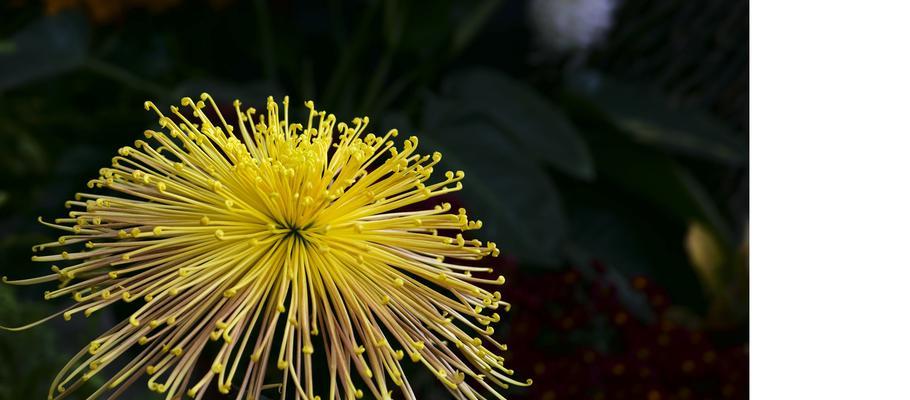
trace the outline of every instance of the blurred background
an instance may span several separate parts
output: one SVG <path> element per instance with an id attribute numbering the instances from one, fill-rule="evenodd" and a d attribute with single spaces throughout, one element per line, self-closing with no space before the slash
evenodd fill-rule
<path id="1" fill-rule="evenodd" d="M 508 365 L 536 382 L 530 388 L 509 390 L 509 399 L 736 399 L 748 397 L 748 2 L 744 0 L 514 0 L 362 1 L 0 0 L 0 275 L 31 276 L 44 272 L 30 262 L 32 244 L 55 239 L 54 232 L 39 225 L 35 218 L 63 215 L 63 205 L 124 143 L 130 143 L 157 120 L 141 106 L 147 98 L 165 106 L 207 91 L 225 105 L 236 99 L 261 108 L 267 95 L 289 96 L 301 119 L 306 98 L 344 120 L 368 114 L 376 131 L 392 128 L 420 137 L 423 152 L 442 151 L 446 167 L 466 171 L 465 189 L 451 199 L 485 222 L 482 237 L 496 240 L 503 253 L 494 266 L 508 277 L 503 296 L 515 305 L 496 333 L 509 344 Z M 88 318 L 56 321 L 23 333 L 0 333 L 0 399 L 42 399 L 55 372 L 84 344 L 130 311 L 115 308 Z M 10 325 L 38 319 L 58 307 L 42 302 L 43 287 L 15 288 L 0 285 L 0 323 Z M 430 373 L 414 370 L 412 381 L 423 400 L 449 398 Z M 139 384 L 130 399 L 156 398 Z"/>

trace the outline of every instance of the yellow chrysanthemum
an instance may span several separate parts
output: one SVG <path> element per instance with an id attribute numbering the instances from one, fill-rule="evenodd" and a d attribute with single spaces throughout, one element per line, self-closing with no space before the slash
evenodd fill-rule
<path id="1" fill-rule="evenodd" d="M 448 202 L 413 211 L 430 198 L 460 190 L 463 172 L 446 172 L 444 181 L 427 183 L 441 155 L 418 156 L 416 136 L 404 141 L 400 150 L 394 146 L 395 129 L 382 136 L 365 133 L 369 118 L 355 118 L 350 126 L 306 103 L 309 113 L 306 125 L 289 123 L 287 97 L 282 112 L 270 97 L 265 116 L 234 103 L 240 133 L 228 124 L 209 95 L 197 102 L 185 97 L 181 103 L 192 111 L 194 123 L 173 106 L 174 120 L 162 114 L 150 101 L 145 106 L 158 114 L 164 132 L 145 131 L 145 139 L 123 148 L 88 186 L 98 191 L 77 194 L 68 217 L 44 224 L 67 232 L 58 241 L 35 246 L 35 261 L 55 263 L 52 275 L 6 283 L 33 284 L 61 280 L 60 288 L 46 293 L 47 300 L 71 295 L 76 302 L 58 314 L 68 320 L 77 313 L 89 315 L 115 303 L 133 303 L 135 312 L 79 352 L 55 378 L 48 398 L 63 398 L 101 371 L 110 377 L 91 399 L 104 395 L 115 398 L 144 373 L 149 388 L 170 398 L 200 397 L 213 388 L 238 399 L 258 399 L 261 391 L 275 389 L 296 399 L 352 399 L 367 395 L 379 399 L 415 397 L 402 368 L 403 359 L 422 364 L 458 399 L 504 398 L 495 388 L 531 384 L 511 379 L 512 372 L 488 346 L 503 350 L 507 347 L 491 338 L 498 309 L 509 309 L 498 292 L 488 291 L 477 285 L 505 283 L 503 278 L 487 279 L 471 275 L 492 271 L 469 261 L 499 254 L 495 244 L 465 238 L 459 232 L 481 228 L 480 221 L 470 221 L 463 209 L 453 212 Z M 266 382 L 266 371 L 275 368 L 282 381 Z M 329 376 L 327 385 L 314 384 L 313 373 Z"/>

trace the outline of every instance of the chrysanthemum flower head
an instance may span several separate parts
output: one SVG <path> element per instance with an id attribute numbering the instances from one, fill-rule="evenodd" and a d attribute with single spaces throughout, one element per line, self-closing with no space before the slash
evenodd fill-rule
<path id="1" fill-rule="evenodd" d="M 46 299 L 70 297 L 76 301 L 58 314 L 67 320 L 78 314 L 89 315 L 116 303 L 129 303 L 134 310 L 129 317 L 87 345 L 61 370 L 50 389 L 49 399 L 65 398 L 94 375 L 108 377 L 93 397 L 117 398 L 133 381 L 144 380 L 149 388 L 170 398 L 199 397 L 216 390 L 238 399 L 258 399 L 262 391 L 275 390 L 296 399 L 416 398 L 401 365 L 410 362 L 422 364 L 458 399 L 503 398 L 498 388 L 531 383 L 514 380 L 497 351 L 507 349 L 491 337 L 502 310 L 510 308 L 497 292 L 482 287 L 504 283 L 503 277 L 490 278 L 491 269 L 475 261 L 499 254 L 495 244 L 465 237 L 461 232 L 481 228 L 481 221 L 471 221 L 464 210 L 431 199 L 461 189 L 463 172 L 445 172 L 445 178 L 431 183 L 430 178 L 442 155 L 418 155 L 416 136 L 394 145 L 395 129 L 381 136 L 366 133 L 368 118 L 356 118 L 348 125 L 306 103 L 309 114 L 304 124 L 289 122 L 287 97 L 281 107 L 270 98 L 262 115 L 235 102 L 236 128 L 227 122 L 209 95 L 203 94 L 200 101 L 183 98 L 186 115 L 172 106 L 170 118 L 148 101 L 145 107 L 158 115 L 162 131 L 146 130 L 145 139 L 120 149 L 112 164 L 87 184 L 92 193 L 80 193 L 66 204 L 70 215 L 43 224 L 66 232 L 56 241 L 35 246 L 35 261 L 53 263 L 51 275 L 6 283 L 31 284 L 60 281 L 59 289 L 46 292 Z M 328 378 L 328 384 L 314 382 L 315 370 Z"/>

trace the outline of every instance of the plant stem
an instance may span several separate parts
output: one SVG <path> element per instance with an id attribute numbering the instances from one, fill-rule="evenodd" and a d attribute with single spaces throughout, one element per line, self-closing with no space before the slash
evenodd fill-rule
<path id="1" fill-rule="evenodd" d="M 275 63 L 272 33 L 270 27 L 270 20 L 267 7 L 264 0 L 256 0 L 254 3 L 256 12 L 257 22 L 261 44 L 260 48 L 262 53 L 264 74 L 268 80 L 274 81 L 277 76 L 277 68 Z"/>
<path id="2" fill-rule="evenodd" d="M 131 72 L 123 68 L 96 58 L 89 57 L 85 61 L 83 65 L 86 69 L 113 80 L 121 83 L 133 89 L 151 94 L 158 98 L 165 97 L 168 92 L 164 87 L 135 75 Z"/>
<path id="3" fill-rule="evenodd" d="M 384 54 L 378 66 L 375 70 L 368 86 L 361 104 L 361 108 L 362 112 L 379 111 L 372 108 L 376 99 L 381 91 L 391 66 L 391 64 L 393 57 L 393 50 L 387 50 Z"/>
<path id="4" fill-rule="evenodd" d="M 373 4 L 363 13 L 359 21 L 357 30 L 352 40 L 345 45 L 325 90 L 325 97 L 323 101 L 328 105 L 334 105 L 340 94 L 343 85 L 358 56 L 360 56 L 367 42 L 373 33 L 371 29 L 372 20 L 377 10 L 377 5 Z"/>

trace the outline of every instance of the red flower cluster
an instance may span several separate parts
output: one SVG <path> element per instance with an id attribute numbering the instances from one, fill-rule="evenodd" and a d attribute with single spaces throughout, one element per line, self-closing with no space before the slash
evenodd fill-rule
<path id="1" fill-rule="evenodd" d="M 736 399 L 748 397 L 748 353 L 745 334 L 707 330 L 694 326 L 685 326 L 673 315 L 676 309 L 669 300 L 666 292 L 644 277 L 618 280 L 606 268 L 596 265 L 584 274 L 578 269 L 540 274 L 505 272 L 512 278 L 503 295 L 513 301 L 508 341 L 513 364 L 528 367 L 535 382 L 528 390 L 515 392 L 516 398 L 553 400 L 567 398 L 590 399 Z M 636 297 L 654 318 L 645 318 L 622 297 Z"/>

